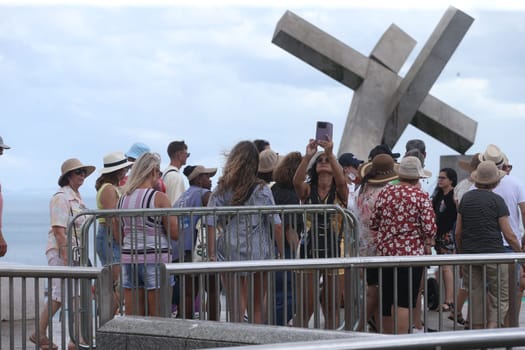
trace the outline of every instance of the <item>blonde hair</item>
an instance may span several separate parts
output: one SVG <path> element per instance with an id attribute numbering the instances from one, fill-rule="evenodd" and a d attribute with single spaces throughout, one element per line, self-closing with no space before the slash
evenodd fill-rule
<path id="1" fill-rule="evenodd" d="M 156 153 L 146 152 L 141 155 L 134 163 L 131 169 L 131 172 L 126 183 L 123 188 L 123 193 L 128 195 L 135 191 L 139 187 L 147 180 L 151 173 L 155 168 L 160 169 L 160 155 Z"/>

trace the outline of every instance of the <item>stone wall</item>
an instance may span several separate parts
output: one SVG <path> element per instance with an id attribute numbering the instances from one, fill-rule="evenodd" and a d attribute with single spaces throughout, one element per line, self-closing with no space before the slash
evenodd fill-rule
<path id="1" fill-rule="evenodd" d="M 173 319 L 169 318 L 135 317 L 117 317 L 99 328 L 96 335 L 97 343 L 97 348 L 117 350 L 152 349 L 195 349 L 276 343 L 343 338 L 377 336 L 377 334 L 370 335 L 365 333 L 317 330 L 287 327 L 255 325 L 244 323 L 232 323 L 208 321 Z"/>

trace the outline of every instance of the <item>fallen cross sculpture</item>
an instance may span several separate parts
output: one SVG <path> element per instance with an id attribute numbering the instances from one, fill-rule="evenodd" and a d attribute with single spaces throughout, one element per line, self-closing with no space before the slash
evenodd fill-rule
<path id="1" fill-rule="evenodd" d="M 367 159 L 369 150 L 379 143 L 386 143 L 392 148 L 399 139 L 409 123 L 462 154 L 468 150 L 474 142 L 477 126 L 477 122 L 429 94 L 432 86 L 473 22 L 473 18 L 451 6 L 446 12 L 404 78 L 400 77 L 398 73 L 417 42 L 393 23 L 380 39 L 368 58 L 290 11 L 286 12 L 279 21 L 276 27 L 272 42 L 346 86 L 355 91 L 341 140 L 339 153 L 352 152 L 362 159 Z"/>

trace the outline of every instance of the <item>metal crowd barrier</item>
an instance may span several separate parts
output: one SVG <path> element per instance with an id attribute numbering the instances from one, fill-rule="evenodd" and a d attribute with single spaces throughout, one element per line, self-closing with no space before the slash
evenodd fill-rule
<path id="1" fill-rule="evenodd" d="M 38 347 L 29 341 L 30 334 L 35 334 L 37 339 L 43 336 L 48 337 L 52 343 L 57 343 L 64 350 L 70 340 L 74 342 L 77 349 L 95 349 L 95 330 L 113 317 L 106 310 L 110 310 L 112 282 L 109 268 L 91 267 L 52 267 L 36 266 L 0 265 L 0 285 L 3 281 L 8 283 L 9 313 L 7 332 L 0 331 L 0 348 L 12 349 Z M 40 312 L 46 307 L 40 303 L 40 296 L 45 292 L 49 301 L 52 291 L 52 279 L 60 279 L 62 295 L 68 294 L 69 298 L 63 303 L 58 316 L 61 321 L 68 319 L 67 326 L 65 321 L 60 323 L 60 329 L 54 329 L 57 324 L 51 315 L 51 306 L 48 302 L 49 324 L 48 331 L 44 334 L 39 333 Z M 90 300 L 89 304 L 80 306 L 73 296 L 80 294 L 81 298 Z M 34 309 L 28 311 L 28 300 L 34 300 Z M 86 343 L 81 345 L 78 339 L 83 339 Z M 20 311 L 21 317 L 15 313 L 15 309 Z M 33 295 L 28 295 L 28 290 L 33 290 Z M 79 322 L 80 319 L 89 320 L 89 322 Z M 43 282 L 47 283 L 47 287 L 43 288 Z M 15 284 L 21 288 L 14 288 Z M 31 316 L 34 311 L 34 320 Z"/>
<path id="2" fill-rule="evenodd" d="M 363 269 L 378 268 L 380 276 L 383 269 L 391 267 L 395 269 L 407 266 L 410 270 L 418 266 L 444 266 L 448 265 L 459 266 L 485 266 L 489 264 L 496 264 L 506 268 L 515 264 L 525 262 L 525 254 L 505 254 L 493 254 L 429 256 L 395 257 L 365 257 L 322 259 L 266 260 L 260 261 L 225 262 L 167 264 L 166 273 L 175 275 L 182 274 L 196 276 L 201 280 L 205 280 L 205 276 L 227 274 L 233 275 L 247 273 L 285 271 L 289 271 L 299 276 L 305 271 L 314 271 L 319 274 L 323 271 L 338 271 L 344 268 L 345 274 L 345 287 L 343 291 L 344 305 L 340 311 L 345 317 L 339 328 L 351 331 L 370 331 L 362 325 L 366 311 L 366 285 L 362 283 Z M 426 282 L 423 286 L 423 296 L 422 318 L 426 332 L 429 331 L 428 288 Z M 314 320 L 308 325 L 294 323 L 295 326 L 320 328 L 320 311 L 317 307 L 313 316 Z M 267 304 L 268 323 L 273 324 L 272 315 L 277 307 L 275 299 Z M 435 331 L 443 331 L 451 327 L 444 327 L 442 313 L 439 309 L 436 327 Z M 509 299 L 509 313 L 514 314 L 516 320 L 519 313 L 515 300 Z M 416 305 L 412 305 L 409 309 L 409 325 L 413 322 L 412 312 Z M 498 308 L 499 326 L 503 324 L 503 312 Z M 206 309 L 205 314 L 199 313 L 199 319 L 207 319 L 205 315 L 213 310 Z M 397 329 L 397 315 L 394 311 L 393 317 L 394 329 Z M 509 285 L 509 296 L 513 295 L 512 290 L 516 292 L 518 288 L 515 284 L 513 290 Z M 468 309 L 471 315 L 473 307 L 482 307 L 469 303 Z M 379 332 L 383 332 L 381 317 L 378 321 Z M 430 277 L 426 268 L 423 275 L 424 280 Z M 487 291 L 482 296 L 484 305 L 487 301 Z M 295 314 L 301 313 L 300 307 L 293 308 Z M 265 294 L 272 295 L 271 284 Z M 320 295 L 320 291 L 312 291 L 317 299 Z M 454 322 L 452 330 L 461 329 Z M 199 289 L 200 295 L 204 295 L 205 288 Z M 487 315 L 484 311 L 482 320 L 487 321 Z M 520 326 L 516 322 L 509 326 Z M 301 300 L 295 299 L 299 305 Z M 378 286 L 381 290 L 381 281 Z"/>
<path id="3" fill-rule="evenodd" d="M 269 206 L 205 208 L 183 208 L 132 210 L 96 210 L 79 213 L 76 217 L 88 216 L 82 228 L 82 242 L 80 250 L 80 264 L 84 265 L 90 262 L 96 266 L 100 264 L 94 248 L 97 229 L 95 218 L 105 218 L 108 223 L 112 217 L 120 220 L 125 217 L 130 217 L 132 221 L 149 217 L 158 218 L 173 215 L 178 217 L 179 233 L 189 224 L 193 224 L 200 216 L 202 228 L 199 232 L 207 243 L 206 223 L 210 220 L 217 228 L 227 226 L 227 234 L 217 229 L 216 233 L 224 235 L 223 243 L 228 247 L 224 250 L 230 255 L 238 255 L 240 251 L 257 251 L 265 248 L 254 243 L 239 241 L 237 233 L 242 230 L 251 230 L 254 224 L 267 223 L 270 242 L 269 258 L 277 258 L 275 222 L 275 215 L 279 215 L 288 226 L 298 230 L 298 234 L 303 235 L 301 249 L 287 246 L 286 236 L 283 232 L 282 244 L 288 247 L 285 252 L 286 258 L 305 258 L 305 246 L 313 252 L 312 257 L 325 257 L 325 251 L 330 250 L 339 256 L 355 256 L 358 250 L 357 243 L 358 228 L 355 218 L 350 212 L 337 206 L 321 205 L 297 206 Z M 199 310 L 199 302 L 203 300 L 203 306 L 208 305 L 205 300 L 198 299 L 196 291 L 200 285 L 206 284 L 206 290 L 220 298 L 221 276 L 206 277 L 205 283 L 200 283 L 194 278 L 184 278 L 183 274 L 176 276 L 177 282 L 173 291 L 180 296 L 178 315 L 183 318 L 193 318 Z M 179 236 L 179 240 L 171 253 L 178 257 L 178 262 L 186 262 L 197 257 L 195 249 L 199 241 L 192 238 L 190 244 L 193 257 L 184 251 L 184 240 L 189 237 Z M 338 287 L 331 288 L 332 294 L 344 283 L 351 283 L 343 281 L 342 272 L 339 280 L 328 281 L 334 279 L 322 271 L 306 275 L 300 282 L 308 281 L 307 277 L 318 281 L 324 276 L 324 286 L 331 284 Z M 285 284 L 284 296 L 291 294 L 291 273 L 284 275 L 278 274 L 264 277 L 275 290 L 275 279 Z M 163 294 L 156 308 L 159 314 L 166 316 L 172 315 L 171 307 L 165 307 L 172 304 L 164 299 Z M 334 238 L 327 234 L 319 238 L 316 227 L 332 227 L 340 234 Z M 126 313 L 123 307 L 123 291 L 120 286 L 118 294 L 121 315 Z M 208 261 L 205 248 L 200 250 L 199 260 Z M 112 226 L 108 225 L 109 232 L 107 244 L 111 246 Z M 317 290 L 308 297 L 318 299 L 319 294 Z M 162 288 L 161 292 L 169 297 L 172 293 Z M 186 302 L 188 295 L 196 295 L 193 300 Z M 308 230 L 309 235 L 305 237 L 306 230 L 298 227 L 312 227 Z M 122 233 L 120 227 L 117 235 L 121 242 Z M 134 293 L 133 299 L 139 302 L 139 295 Z M 285 317 L 289 318 L 291 310 L 285 311 Z M 212 306 L 220 304 L 210 299 Z M 137 231 L 136 236 L 140 237 L 143 233 Z M 274 292 L 266 297 L 276 296 Z M 73 232 L 68 230 L 70 238 Z M 316 312 L 316 321 L 320 315 Z M 214 319 L 219 319 L 218 312 Z M 325 298 L 331 297 L 325 294 Z M 144 253 L 139 250 L 138 254 Z"/>
<path id="4" fill-rule="evenodd" d="M 466 266 L 468 272 L 471 266 L 485 266 L 489 263 L 512 266 L 525 260 L 522 254 L 456 255 L 406 257 L 358 257 L 358 228 L 355 217 L 348 211 L 335 206 L 316 205 L 310 206 L 240 207 L 208 208 L 179 208 L 139 210 L 106 210 L 88 211 L 77 215 L 91 215 L 92 219 L 103 217 L 160 217 L 174 215 L 179 218 L 179 228 L 198 217 L 210 218 L 211 222 L 217 226 L 222 222 L 235 222 L 237 228 L 258 221 L 263 217 L 270 222 L 269 236 L 275 239 L 272 214 L 278 214 L 294 227 L 299 227 L 301 222 L 306 226 L 308 221 L 326 224 L 336 216 L 344 238 L 343 258 L 329 259 L 314 259 L 319 256 L 305 257 L 292 248 L 283 259 L 279 258 L 274 250 L 271 260 L 232 262 L 207 262 L 207 256 L 202 256 L 202 262 L 187 263 L 181 239 L 177 246 L 180 263 L 168 264 L 164 273 L 164 265 L 160 264 L 161 273 L 158 278 L 162 284 L 156 307 L 162 316 L 173 316 L 172 311 L 170 276 L 176 276 L 178 281 L 173 289 L 181 295 L 176 317 L 185 318 L 214 319 L 225 321 L 241 321 L 231 314 L 236 312 L 240 288 L 247 288 L 250 299 L 246 301 L 246 313 L 243 321 L 254 322 L 254 300 L 264 300 L 263 310 L 266 323 L 320 328 L 328 323 L 333 328 L 368 331 L 365 318 L 367 311 L 365 278 L 369 269 L 378 268 L 380 276 L 385 268 L 423 267 L 423 281 L 432 277 L 427 267 L 453 265 L 454 281 L 459 279 L 459 266 Z M 94 250 L 96 227 L 93 220 L 88 220 L 83 228 L 83 241 L 81 251 L 81 262 L 92 261 L 95 266 L 100 264 Z M 515 307 L 516 281 L 510 281 L 510 300 L 511 325 L 516 325 L 519 311 Z M 428 332 L 428 286 L 423 282 L 423 321 Z M 314 244 L 336 247 L 337 240 L 328 241 L 325 236 L 325 241 L 313 239 Z M 437 331 L 445 330 L 440 310 Z M 319 307 L 323 300 L 337 301 L 327 306 L 324 310 Z M 502 324 L 504 312 L 498 309 L 498 324 Z M 377 325 L 380 332 L 385 329 L 380 317 Z M 442 286 L 443 274 L 438 270 L 437 279 Z M 223 296 L 226 289 L 234 292 L 228 297 Z M 442 293 L 438 293 L 440 305 L 444 302 Z M 398 314 L 394 313 L 394 328 L 396 328 Z M 484 305 L 487 300 L 486 290 L 482 298 Z M 123 301 L 123 293 L 120 287 L 120 305 Z M 499 304 L 501 298 L 498 285 L 497 299 Z M 483 311 L 483 322 L 487 321 L 487 313 Z M 291 308 L 282 309 L 285 303 L 291 304 Z M 194 251 L 196 241 L 192 241 L 190 246 Z M 118 313 L 126 314 L 121 305 Z M 241 221 L 241 215 L 250 218 Z M 202 234 L 207 235 L 207 230 L 201 229 Z M 473 305 L 468 303 L 471 314 Z M 410 312 L 410 324 L 414 321 Z M 459 329 L 454 322 L 453 330 Z M 315 229 L 310 233 L 315 237 Z M 260 278 L 254 272 L 260 272 Z M 411 312 L 415 305 L 410 305 Z M 322 314 L 329 314 L 327 319 Z M 515 274 L 510 273 L 511 280 Z"/>

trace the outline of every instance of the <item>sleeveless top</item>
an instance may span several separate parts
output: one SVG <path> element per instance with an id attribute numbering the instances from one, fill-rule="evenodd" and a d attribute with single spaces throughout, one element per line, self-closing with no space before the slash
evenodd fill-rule
<path id="1" fill-rule="evenodd" d="M 112 186 L 115 190 L 117 194 L 118 199 L 120 199 L 121 195 L 120 188 L 111 184 L 112 183 L 104 183 L 99 189 L 97 192 L 96 197 L 96 204 L 98 209 L 105 209 L 102 207 L 101 198 L 100 199 L 102 191 L 103 193 L 104 188 L 108 186 Z M 105 216 L 97 219 L 100 224 L 105 224 L 106 220 Z"/>
<path id="2" fill-rule="evenodd" d="M 171 261 L 169 241 L 163 225 L 161 217 L 143 216 L 122 216 L 123 239 L 121 263 L 167 263 Z M 138 209 L 155 208 L 154 201 L 155 196 L 158 191 L 151 188 L 144 189 L 139 188 L 129 195 L 123 195 L 119 201 L 118 209 Z"/>
<path id="3" fill-rule="evenodd" d="M 307 257 L 322 258 L 338 257 L 342 256 L 344 247 L 342 231 L 342 217 L 338 214 L 327 214 L 323 212 L 313 214 L 308 214 L 306 218 L 307 238 Z M 345 206 L 339 198 L 335 186 L 332 186 L 326 197 L 323 199 L 320 198 L 318 193 L 317 184 L 311 184 L 310 196 L 306 200 L 305 204 L 335 204 L 344 208 Z"/>

